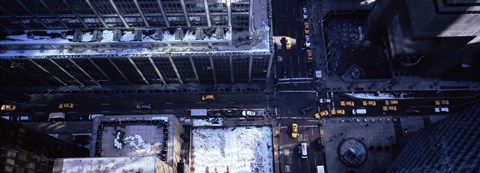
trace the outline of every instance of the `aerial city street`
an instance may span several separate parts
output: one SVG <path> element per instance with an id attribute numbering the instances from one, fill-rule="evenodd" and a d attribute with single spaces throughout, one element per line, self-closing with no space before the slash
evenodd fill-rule
<path id="1" fill-rule="evenodd" d="M 349 173 L 478 172 L 480 161 L 480 95 L 480 9 L 476 0 L 363 0 L 0 0 L 0 154 L 0 172 L 76 173 L 81 172 L 216 173 Z"/>

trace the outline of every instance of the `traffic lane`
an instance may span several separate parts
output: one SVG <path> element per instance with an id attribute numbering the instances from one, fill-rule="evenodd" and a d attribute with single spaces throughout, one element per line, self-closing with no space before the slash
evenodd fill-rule
<path id="1" fill-rule="evenodd" d="M 318 126 L 304 126 L 300 125 L 298 131 L 299 129 L 299 134 L 298 138 L 291 138 L 291 126 L 288 126 L 286 132 L 288 133 L 283 134 L 285 139 L 282 142 L 283 147 L 284 145 L 283 152 L 288 151 L 292 155 L 284 157 L 290 157 L 291 163 L 289 166 L 292 172 L 314 172 L 316 165 L 324 164 L 323 157 L 322 153 L 317 148 L 316 142 L 319 137 L 319 130 Z M 300 153 L 301 149 L 299 147 L 301 143 L 307 143 L 307 159 L 302 158 Z"/>
<path id="2" fill-rule="evenodd" d="M 277 98 L 279 115 L 281 116 L 298 117 L 308 117 L 308 114 L 315 112 L 316 106 L 316 94 L 314 93 L 285 93 L 283 92 L 278 94 Z M 300 113 L 300 110 L 308 106 L 312 106 L 312 110 L 311 110 L 306 114 L 305 115 Z"/>
<path id="3" fill-rule="evenodd" d="M 62 111 L 72 114 L 80 114 L 87 115 L 91 113 L 120 114 L 133 113 L 171 113 L 173 112 L 158 111 L 162 109 L 180 109 L 203 108 L 219 108 L 234 107 L 255 108 L 265 108 L 267 105 L 267 100 L 265 94 L 261 93 L 254 93 L 218 94 L 216 101 L 201 101 L 201 94 L 182 94 L 146 94 L 110 95 L 67 95 L 51 97 L 53 96 L 41 96 L 37 97 L 30 102 L 21 105 L 21 109 L 15 112 L 9 113 L 13 115 L 21 115 L 19 114 L 44 116 L 51 112 Z M 135 105 L 139 103 L 144 103 L 151 104 L 152 111 L 146 110 L 141 111 L 137 110 Z M 61 103 L 75 103 L 75 107 L 72 109 L 59 109 L 57 105 Z"/>

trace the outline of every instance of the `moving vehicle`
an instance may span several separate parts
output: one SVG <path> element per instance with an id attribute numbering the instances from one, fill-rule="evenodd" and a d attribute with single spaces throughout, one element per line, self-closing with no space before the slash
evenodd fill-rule
<path id="1" fill-rule="evenodd" d="M 388 105 L 386 106 L 391 105 L 398 105 L 398 100 L 385 100 L 385 105 Z"/>
<path id="2" fill-rule="evenodd" d="M 6 105 L 2 105 L 1 108 L 2 111 L 13 111 L 17 109 L 17 106 L 13 104 L 4 104 Z"/>
<path id="3" fill-rule="evenodd" d="M 321 104 L 326 103 L 331 103 L 331 99 L 322 98 L 320 99 L 319 100 L 320 105 Z"/>
<path id="4" fill-rule="evenodd" d="M 298 138 L 298 124 L 294 123 L 292 123 L 292 132 L 291 137 L 294 138 Z"/>
<path id="5" fill-rule="evenodd" d="M 311 49 L 307 49 L 306 53 L 307 51 L 307 62 L 312 62 L 313 61 L 312 54 L 312 50 Z"/>
<path id="6" fill-rule="evenodd" d="M 309 35 L 305 35 L 305 44 L 307 48 L 310 48 L 310 36 Z"/>
<path id="7" fill-rule="evenodd" d="M 147 109 L 151 109 L 151 105 L 150 104 L 142 103 L 140 104 L 136 104 L 136 109 L 138 110 Z"/>
<path id="8" fill-rule="evenodd" d="M 336 114 L 341 115 L 345 115 L 345 110 L 341 109 L 333 109 L 330 111 L 331 115 L 338 115 Z"/>
<path id="9" fill-rule="evenodd" d="M 306 20 L 308 19 L 308 11 L 306 6 L 303 6 L 302 10 L 303 8 L 303 19 Z"/>
<path id="10" fill-rule="evenodd" d="M 49 122 L 51 121 L 56 122 L 54 121 L 65 120 L 65 113 L 61 112 L 53 112 L 49 114 L 48 120 Z"/>
<path id="11" fill-rule="evenodd" d="M 93 120 L 97 117 L 101 117 L 105 115 L 101 114 L 90 114 L 89 116 L 89 120 Z"/>
<path id="12" fill-rule="evenodd" d="M 289 37 L 284 37 L 281 39 L 285 39 L 285 46 L 287 50 L 290 49 L 291 49 L 292 44 Z"/>
<path id="13" fill-rule="evenodd" d="M 22 115 L 23 116 L 18 116 L 17 119 L 17 121 L 29 121 L 30 120 L 30 116 Z"/>
<path id="14" fill-rule="evenodd" d="M 306 35 L 309 34 L 309 22 L 305 21 L 304 24 L 304 32 Z"/>
<path id="15" fill-rule="evenodd" d="M 349 106 L 354 107 L 355 105 L 356 104 L 352 101 L 341 101 L 340 104 L 340 106 Z"/>
<path id="16" fill-rule="evenodd" d="M 316 173 L 325 173 L 325 170 L 323 165 L 320 165 L 316 167 L 316 171 L 317 169 Z"/>
<path id="17" fill-rule="evenodd" d="M 447 107 L 435 107 L 434 110 L 436 113 L 448 113 L 449 112 L 449 108 Z"/>
<path id="18" fill-rule="evenodd" d="M 395 106 L 383 106 L 382 109 L 384 111 L 397 111 L 397 107 Z"/>
<path id="19" fill-rule="evenodd" d="M 215 96 L 211 94 L 206 94 L 208 95 L 203 95 L 202 98 L 202 100 L 207 101 L 211 101 L 215 100 Z"/>
<path id="20" fill-rule="evenodd" d="M 449 105 L 449 100 L 434 100 L 434 104 L 437 106 L 444 105 Z"/>
<path id="21" fill-rule="evenodd" d="M 73 109 L 74 107 L 74 103 L 62 103 L 58 105 L 59 109 Z"/>
<path id="22" fill-rule="evenodd" d="M 362 108 L 358 109 L 354 109 L 352 110 L 352 114 L 357 115 L 361 115 L 362 113 L 362 115 L 367 113 L 367 110 Z"/>
<path id="23" fill-rule="evenodd" d="M 405 111 L 405 113 L 412 114 L 416 114 L 420 113 L 420 109 L 414 108 L 407 108 Z"/>
<path id="24" fill-rule="evenodd" d="M 308 106 L 306 107 L 301 109 L 300 112 L 301 114 L 305 114 L 311 111 L 313 108 L 312 106 Z"/>
<path id="25" fill-rule="evenodd" d="M 327 110 L 323 110 L 325 111 L 321 111 L 320 113 L 315 113 L 314 116 L 316 119 L 320 119 L 322 117 L 328 116 L 329 115 L 329 111 Z"/>
<path id="26" fill-rule="evenodd" d="M 370 100 L 364 100 L 363 102 L 362 100 L 362 105 L 365 106 L 376 106 L 376 101 Z"/>
<path id="27" fill-rule="evenodd" d="M 255 113 L 257 112 L 248 110 L 246 111 L 242 111 L 242 115 L 245 116 L 254 116 L 257 114 Z"/>
<path id="28" fill-rule="evenodd" d="M 299 149 L 301 156 L 302 159 L 306 159 L 307 157 L 307 143 L 303 142 L 304 143 L 301 143 L 300 147 L 300 151 Z"/>

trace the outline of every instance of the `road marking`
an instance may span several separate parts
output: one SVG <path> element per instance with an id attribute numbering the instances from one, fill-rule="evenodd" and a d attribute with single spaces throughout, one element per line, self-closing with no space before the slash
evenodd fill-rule
<path id="1" fill-rule="evenodd" d="M 110 111 L 99 111 L 102 113 L 110 113 Z"/>
<path id="2" fill-rule="evenodd" d="M 312 119 L 314 118 L 306 117 L 279 117 L 279 119 L 302 119 L 309 120 L 307 119 Z"/>
<path id="3" fill-rule="evenodd" d="M 316 125 L 307 125 L 303 126 L 297 126 L 300 128 L 315 128 L 319 126 Z M 290 128 L 290 126 L 281 126 L 280 129 L 286 129 Z"/>
<path id="4" fill-rule="evenodd" d="M 44 112 L 36 112 L 33 114 L 44 114 Z"/>
<path id="5" fill-rule="evenodd" d="M 283 91 L 279 91 L 277 92 L 290 93 L 314 93 L 317 91 L 311 90 L 281 90 Z"/>
<path id="6" fill-rule="evenodd" d="M 38 104 L 35 106 L 41 107 L 48 106 L 45 104 Z"/>
<path id="7" fill-rule="evenodd" d="M 173 102 L 167 102 L 164 104 L 173 104 Z"/>
<path id="8" fill-rule="evenodd" d="M 102 106 L 106 106 L 111 104 L 110 103 L 101 103 Z"/>

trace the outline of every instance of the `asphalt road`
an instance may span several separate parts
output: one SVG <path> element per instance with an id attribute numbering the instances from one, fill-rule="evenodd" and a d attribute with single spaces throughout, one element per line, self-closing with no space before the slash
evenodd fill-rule
<path id="1" fill-rule="evenodd" d="M 191 93 L 170 93 L 154 94 L 150 93 L 138 94 L 81 94 L 59 95 L 40 95 L 32 96 L 31 101 L 24 103 L 17 104 L 18 108 L 16 111 L 4 111 L 3 115 L 19 116 L 22 115 L 29 115 L 33 121 L 37 120 L 42 121 L 47 120 L 49 112 L 66 112 L 67 119 L 76 120 L 86 120 L 89 114 L 103 114 L 114 115 L 137 114 L 174 114 L 178 116 L 189 116 L 188 109 L 208 109 L 231 108 L 250 109 L 267 108 L 267 97 L 264 93 L 258 92 L 254 93 L 218 94 L 214 101 L 201 101 L 201 94 Z M 136 104 L 145 103 L 151 105 L 151 110 L 136 110 Z M 59 103 L 74 103 L 74 109 L 58 109 Z"/>
<path id="2" fill-rule="evenodd" d="M 287 50 L 285 46 L 280 49 L 275 49 L 276 56 L 282 58 L 276 58 L 283 60 L 277 64 L 277 78 L 283 78 L 285 72 L 288 79 L 289 78 L 303 78 L 307 77 L 306 60 L 306 50 L 301 50 L 301 45 L 305 37 L 304 32 L 304 23 L 302 5 L 302 1 L 294 0 L 277 0 L 273 2 L 273 12 L 274 36 L 278 37 L 282 37 L 289 36 L 292 40 L 292 48 Z M 286 69 L 286 72 L 283 70 Z"/>

